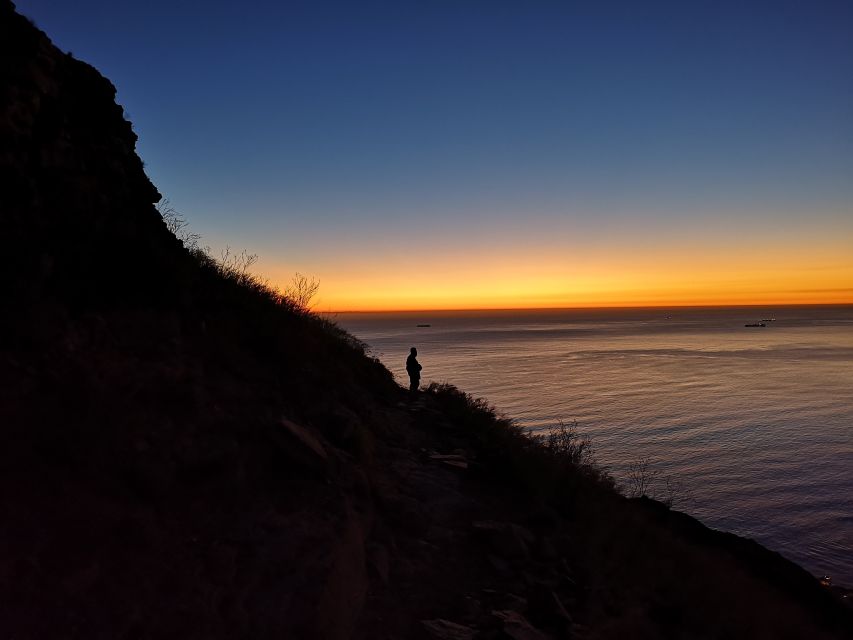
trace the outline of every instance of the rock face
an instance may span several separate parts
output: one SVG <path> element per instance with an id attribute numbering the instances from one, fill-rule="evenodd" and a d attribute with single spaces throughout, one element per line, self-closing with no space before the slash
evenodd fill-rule
<path id="1" fill-rule="evenodd" d="M 0 255 L 4 309 L 0 338 L 0 626 L 9 638 L 320 638 L 709 638 L 850 637 L 850 614 L 805 572 L 752 543 L 709 530 L 661 505 L 626 500 L 569 463 L 552 460 L 510 425 L 459 392 L 433 389 L 414 401 L 358 343 L 327 321 L 291 310 L 186 253 L 151 206 L 158 197 L 134 151 L 135 136 L 115 102 L 115 88 L 91 67 L 59 51 L 6 0 L 0 0 L 0 221 L 6 244 Z"/>
<path id="2" fill-rule="evenodd" d="M 60 51 L 7 0 L 0 0 L 0 219 L 5 248 L 0 254 L 0 283 L 4 312 L 0 321 L 0 499 L 0 615 L 4 634 L 21 638 L 224 637 L 349 637 L 367 594 L 366 547 L 372 519 L 365 476 L 345 449 L 327 449 L 325 413 L 352 416 L 353 430 L 364 420 L 367 402 L 354 379 L 380 389 L 392 389 L 390 375 L 329 326 L 288 312 L 224 279 L 189 254 L 167 228 L 153 205 L 160 198 L 135 151 L 136 136 L 115 100 L 116 88 L 92 67 Z M 327 393 L 319 381 L 329 372 L 338 383 Z"/>
<path id="3" fill-rule="evenodd" d="M 136 136 L 115 101 L 116 88 L 93 67 L 59 51 L 44 34 L 15 12 L 11 1 L 1 0 L 0 5 L 0 173 L 0 223 L 3 229 L 3 295 L 33 300 L 50 294 L 78 304 L 102 304 L 114 301 L 147 304 L 164 296 L 183 257 L 178 242 L 168 231 L 153 205 L 161 196 L 146 176 L 135 150 Z"/>

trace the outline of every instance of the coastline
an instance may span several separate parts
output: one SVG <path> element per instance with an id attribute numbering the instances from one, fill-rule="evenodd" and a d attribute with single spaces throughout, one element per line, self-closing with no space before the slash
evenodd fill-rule
<path id="1" fill-rule="evenodd" d="M 815 576 L 828 574 L 843 585 L 853 574 L 843 536 L 847 526 L 830 504 L 844 505 L 852 477 L 835 450 L 851 417 L 846 386 L 853 349 L 846 323 L 853 319 L 850 308 L 802 307 L 760 315 L 762 311 L 721 308 L 669 314 L 664 312 L 580 315 L 573 312 L 421 315 L 380 314 L 338 317 L 338 321 L 366 343 L 400 380 L 406 379 L 400 354 L 415 344 L 425 356 L 427 378 L 449 381 L 491 402 L 532 430 L 546 430 L 560 420 L 574 422 L 595 443 L 601 458 L 624 485 L 638 462 L 644 460 L 653 486 L 649 495 L 682 497 L 677 504 L 713 527 L 751 537 L 810 569 Z M 768 332 L 753 336 L 742 329 L 742 317 L 779 317 Z M 427 330 L 414 326 L 424 318 L 432 324 Z M 811 505 L 814 496 L 820 496 L 816 512 Z"/>

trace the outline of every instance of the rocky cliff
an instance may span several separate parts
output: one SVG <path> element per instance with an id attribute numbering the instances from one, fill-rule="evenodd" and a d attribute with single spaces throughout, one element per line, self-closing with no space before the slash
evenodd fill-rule
<path id="1" fill-rule="evenodd" d="M 4 225 L 3 278 L 4 291 L 32 299 L 59 297 L 67 304 L 96 304 L 119 300 L 136 300 L 150 304 L 153 298 L 161 298 L 173 279 L 168 276 L 181 263 L 180 244 L 171 236 L 153 206 L 161 197 L 149 180 L 135 151 L 136 136 L 115 101 L 115 87 L 92 67 L 56 50 L 47 37 L 14 12 L 12 4 L 4 0 L 0 5 L 0 65 L 0 165 L 3 169 L 2 220 Z"/>
<path id="2" fill-rule="evenodd" d="M 4 298 L 0 366 L 0 629 L 9 638 L 587 638 L 850 637 L 850 611 L 802 569 L 750 541 L 714 531 L 651 500 L 625 500 L 614 491 L 605 474 L 573 456 L 571 433 L 550 443 L 533 441 L 486 406 L 451 388 L 435 387 L 414 400 L 345 332 L 190 253 L 169 233 L 152 204 L 159 198 L 134 151 L 136 137 L 115 101 L 115 88 L 93 68 L 59 51 L 6 0 L 0 0 L 0 218 L 5 240 L 0 276 Z"/>

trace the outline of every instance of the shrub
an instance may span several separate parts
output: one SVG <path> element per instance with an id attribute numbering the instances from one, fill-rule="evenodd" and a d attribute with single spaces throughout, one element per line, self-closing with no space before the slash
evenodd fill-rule
<path id="1" fill-rule="evenodd" d="M 294 309 L 304 314 L 310 312 L 313 298 L 315 297 L 320 285 L 319 280 L 312 278 L 310 279 L 303 275 L 297 272 L 292 279 L 291 283 L 285 290 L 283 295 L 293 305 Z"/>
<path id="2" fill-rule="evenodd" d="M 647 497 L 658 501 L 671 508 L 677 503 L 688 503 L 693 502 L 692 493 L 683 481 L 671 475 L 660 476 L 659 469 L 655 469 L 650 458 L 640 458 L 629 465 L 625 478 L 619 489 L 622 494 L 629 498 L 636 498 Z"/>
<path id="3" fill-rule="evenodd" d="M 189 224 L 172 206 L 168 199 L 163 198 L 157 203 L 156 208 L 166 225 L 168 230 L 174 234 L 183 244 L 186 249 L 192 254 L 199 250 L 199 241 L 201 237 L 199 234 L 190 232 L 188 228 Z"/>
<path id="4" fill-rule="evenodd" d="M 531 436 L 537 439 L 551 457 L 565 464 L 576 466 L 596 466 L 591 439 L 578 435 L 576 420 L 568 425 L 560 420 L 556 426 L 551 428 L 546 435 Z"/>
<path id="5" fill-rule="evenodd" d="M 575 423 L 560 422 L 546 434 L 533 434 L 514 421 L 502 416 L 485 400 L 473 397 L 449 384 L 432 383 L 424 391 L 440 407 L 442 414 L 448 417 L 457 429 L 469 436 L 483 470 L 492 478 L 533 494 L 560 507 L 572 507 L 581 489 L 602 490 L 615 495 L 613 481 L 606 470 L 596 463 L 590 440 L 579 435 Z"/>

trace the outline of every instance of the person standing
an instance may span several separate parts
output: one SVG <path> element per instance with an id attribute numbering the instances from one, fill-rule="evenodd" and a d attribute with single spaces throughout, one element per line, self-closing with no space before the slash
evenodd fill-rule
<path id="1" fill-rule="evenodd" d="M 415 347 L 412 347 L 406 362 L 406 370 L 410 379 L 410 390 L 412 393 L 416 393 L 418 389 L 420 380 L 420 374 L 422 367 L 417 360 L 417 351 Z"/>

